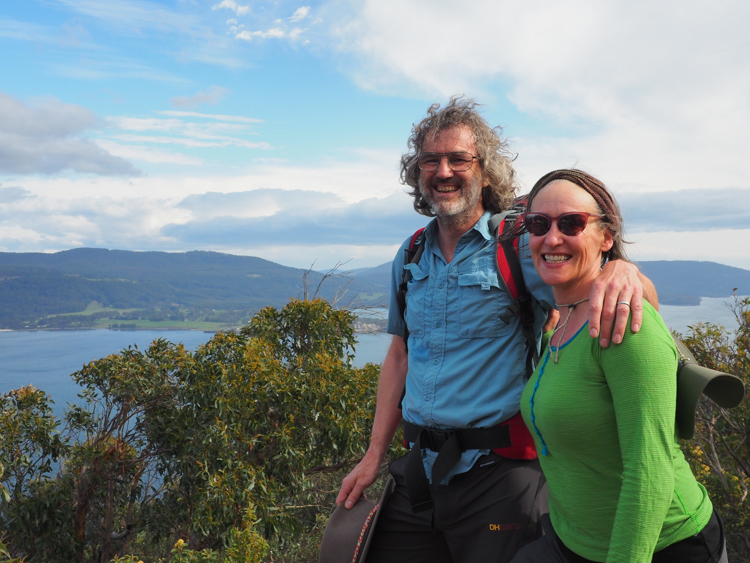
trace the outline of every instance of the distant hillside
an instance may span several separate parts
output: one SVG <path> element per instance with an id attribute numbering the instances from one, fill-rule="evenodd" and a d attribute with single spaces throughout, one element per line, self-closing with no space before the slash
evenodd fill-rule
<path id="1" fill-rule="evenodd" d="M 731 296 L 736 287 L 736 293 L 740 295 L 750 295 L 750 271 L 707 261 L 644 261 L 638 263 L 643 273 L 651 279 L 656 287 L 661 303 L 669 305 L 699 305 L 701 297 L 726 297 Z"/>
<path id="2" fill-rule="evenodd" d="M 148 318 L 162 319 L 166 316 L 185 319 L 205 317 L 215 310 L 244 312 L 238 317 L 246 317 L 266 305 L 283 306 L 290 297 L 302 295 L 304 270 L 286 267 L 260 258 L 199 251 L 183 253 L 141 252 L 82 248 L 52 254 L 34 253 L 0 253 L 0 328 L 47 327 L 67 326 L 69 319 L 51 319 L 50 315 L 62 315 L 84 311 L 93 301 L 105 308 L 118 309 L 121 320 L 133 321 L 133 309 L 149 311 Z M 370 284 L 365 278 L 352 281 L 347 296 L 355 297 L 360 293 L 368 299 L 383 298 L 384 287 Z M 346 285 L 347 279 L 333 277 L 326 280 L 321 289 L 320 296 L 330 299 Z M 312 271 L 308 278 L 314 292 L 323 275 Z M 99 317 L 105 317 L 108 311 L 98 311 Z"/>
<path id="3" fill-rule="evenodd" d="M 738 295 L 750 295 L 750 271 L 707 261 L 642 261 L 637 263 L 644 274 L 652 280 L 658 292 L 660 303 L 667 305 L 699 305 L 701 297 L 728 297 L 732 295 L 735 288 Z M 367 280 L 371 284 L 378 283 L 386 288 L 390 282 L 391 262 L 373 268 L 356 270 L 352 273 L 359 279 Z"/>
<path id="4" fill-rule="evenodd" d="M 259 258 L 198 251 L 184 253 L 138 252 L 84 248 L 50 254 L 34 253 L 0 253 L 0 328 L 79 328 L 102 327 L 126 328 L 187 327 L 206 330 L 243 325 L 254 312 L 267 305 L 283 306 L 289 298 L 302 295 L 305 270 L 287 267 Z M 684 261 L 639 262 L 644 273 L 655 283 L 661 303 L 671 305 L 697 305 L 702 297 L 729 297 L 735 287 L 739 295 L 750 295 L 750 271 L 710 262 Z M 345 276 L 333 276 L 323 283 L 319 295 L 330 300 L 346 288 L 346 299 L 361 304 L 387 304 L 390 287 L 391 263 L 386 263 L 376 267 L 353 270 Z M 324 275 L 318 272 L 309 272 L 309 285 L 314 292 Z"/>

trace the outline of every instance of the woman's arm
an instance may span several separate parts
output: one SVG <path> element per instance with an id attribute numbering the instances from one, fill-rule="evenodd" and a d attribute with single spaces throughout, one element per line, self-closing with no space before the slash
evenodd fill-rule
<path id="1" fill-rule="evenodd" d="M 622 485 L 616 512 L 607 563 L 650 562 L 674 493 L 674 469 L 672 457 L 675 437 L 676 370 L 677 360 L 671 337 L 652 309 L 645 307 L 643 328 L 637 333 L 628 333 L 622 345 L 600 350 L 600 361 L 611 393 L 617 424 L 619 443 L 623 466 Z"/>

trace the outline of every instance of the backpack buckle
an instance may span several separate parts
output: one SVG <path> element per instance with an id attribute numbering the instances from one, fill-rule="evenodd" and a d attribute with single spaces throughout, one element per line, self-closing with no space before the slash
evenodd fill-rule
<path id="1" fill-rule="evenodd" d="M 521 307 L 518 299 L 516 298 L 510 306 L 508 306 L 505 312 L 499 315 L 499 317 L 506 325 L 510 324 L 512 319 L 520 313 Z"/>

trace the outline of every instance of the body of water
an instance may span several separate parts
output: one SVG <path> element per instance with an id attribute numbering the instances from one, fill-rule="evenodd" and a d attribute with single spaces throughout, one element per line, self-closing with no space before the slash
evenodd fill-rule
<path id="1" fill-rule="evenodd" d="M 54 412 L 59 415 L 68 403 L 81 402 L 77 397 L 79 389 L 72 381 L 69 375 L 80 369 L 86 363 L 135 345 L 144 350 L 155 339 L 162 338 L 175 343 L 182 342 L 188 350 L 193 350 L 210 339 L 214 334 L 197 331 L 135 331 L 84 330 L 78 331 L 0 331 L 0 394 L 27 385 L 32 385 L 47 392 L 55 402 Z M 689 326 L 698 322 L 709 322 L 722 325 L 731 331 L 738 327 L 733 314 L 726 305 L 733 300 L 726 298 L 704 298 L 698 307 L 661 306 L 661 312 L 668 327 L 686 334 Z M 382 363 L 391 340 L 390 334 L 359 334 L 354 365 L 362 366 L 366 363 Z"/>
<path id="2" fill-rule="evenodd" d="M 684 334 L 689 333 L 689 326 L 701 322 L 706 322 L 724 326 L 728 331 L 732 332 L 738 328 L 738 323 L 733 313 L 728 306 L 734 303 L 733 298 L 702 298 L 699 306 L 680 306 L 660 305 L 660 312 L 667 326 L 671 329 Z"/>
<path id="3" fill-rule="evenodd" d="M 24 386 L 32 385 L 47 392 L 55 402 L 54 409 L 56 414 L 60 415 L 68 403 L 84 404 L 77 396 L 80 389 L 69 376 L 89 362 L 137 345 L 143 351 L 156 339 L 161 338 L 174 343 L 182 343 L 188 350 L 193 350 L 210 339 L 214 334 L 197 331 L 121 331 L 99 330 L 70 330 L 66 331 L 0 331 L 0 394 Z M 391 338 L 384 334 L 359 334 L 355 364 L 360 367 L 369 362 L 382 363 Z"/>

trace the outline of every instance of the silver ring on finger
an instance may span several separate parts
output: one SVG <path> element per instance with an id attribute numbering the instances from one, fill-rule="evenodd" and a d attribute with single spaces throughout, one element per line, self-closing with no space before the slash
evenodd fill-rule
<path id="1" fill-rule="evenodd" d="M 618 300 L 617 305 L 623 304 L 629 307 L 630 308 L 631 306 L 629 302 L 625 301 L 619 301 Z"/>

